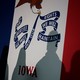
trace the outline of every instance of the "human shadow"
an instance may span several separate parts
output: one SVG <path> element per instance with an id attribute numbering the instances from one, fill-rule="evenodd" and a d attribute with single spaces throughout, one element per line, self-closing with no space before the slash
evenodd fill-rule
<path id="1" fill-rule="evenodd" d="M 52 41 L 54 42 L 48 42 L 47 45 L 47 52 L 43 58 L 38 62 L 36 66 L 37 72 L 37 78 L 35 79 L 40 80 L 60 80 L 61 66 L 62 63 L 61 62 L 56 52 L 58 47 L 57 45 L 56 47 L 56 43 L 58 45 L 57 41 Z M 55 35 L 59 33 L 56 31 L 52 31 L 48 34 L 51 35 Z"/>
<path id="2" fill-rule="evenodd" d="M 58 45 L 58 41 L 54 41 L 52 42 L 48 42 L 47 45 L 47 51 L 45 55 L 36 65 L 37 77 L 33 77 L 29 75 L 25 74 L 26 75 L 19 75 L 19 66 L 26 66 L 26 62 L 25 51 L 23 48 L 20 50 L 19 56 L 17 62 L 17 63 L 13 72 L 12 79 L 13 80 L 60 80 L 61 68 L 62 63 L 59 59 L 59 58 L 56 52 L 58 47 L 59 46 L 55 46 Z M 56 31 L 52 31 L 48 34 L 51 35 L 55 35 L 59 33 Z M 64 68 L 65 70 L 65 67 Z"/>
<path id="3" fill-rule="evenodd" d="M 7 80 L 8 80 L 8 76 L 6 76 L 6 79 L 5 78 L 5 74 L 7 65 L 7 61 L 8 51 L 9 47 L 8 46 L 4 46 L 3 51 L 2 49 L 2 54 L 0 60 L 0 80 Z"/>
<path id="4" fill-rule="evenodd" d="M 26 74 L 22 75 L 20 74 L 19 70 L 20 66 L 23 67 L 21 66 L 26 66 L 26 54 L 24 48 L 20 48 L 22 49 L 20 50 L 18 58 L 17 63 L 13 72 L 12 76 L 12 80 L 26 80 L 27 79 L 26 76 L 27 78 Z"/>
<path id="5" fill-rule="evenodd" d="M 75 52 L 72 58 L 71 64 L 71 68 L 69 73 L 68 76 L 68 80 L 80 80 L 80 50 L 79 50 Z"/>
<path id="6" fill-rule="evenodd" d="M 26 53 L 24 49 L 25 48 L 21 48 L 20 52 L 19 53 L 18 59 L 14 70 L 12 75 L 12 79 L 10 80 L 34 80 L 36 78 L 34 77 L 33 77 L 27 72 L 31 71 L 32 70 L 27 68 L 29 67 L 26 65 Z M 29 71 L 28 71 L 28 70 L 29 70 Z"/>

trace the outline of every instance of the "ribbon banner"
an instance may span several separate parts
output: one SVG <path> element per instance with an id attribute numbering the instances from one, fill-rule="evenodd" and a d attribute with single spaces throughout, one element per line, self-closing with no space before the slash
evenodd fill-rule
<path id="1" fill-rule="evenodd" d="M 39 32 L 38 37 L 37 39 L 40 40 L 47 42 L 58 41 L 60 41 L 60 36 L 61 38 L 60 34 L 52 35 L 45 35 L 46 29 L 47 27 L 52 26 L 54 29 L 56 31 L 58 27 L 58 23 L 56 22 L 59 18 L 60 16 L 60 12 L 59 11 L 56 11 L 52 12 L 44 16 L 40 16 L 41 21 L 42 20 L 46 20 L 48 21 L 45 21 L 45 22 L 41 24 L 43 31 Z M 48 20 L 47 19 L 51 19 L 49 18 L 54 18 L 54 20 Z"/>
<path id="2" fill-rule="evenodd" d="M 22 15 L 19 19 L 17 25 L 16 23 L 15 32 L 16 32 L 14 36 L 15 48 L 18 48 L 20 46 L 22 42 L 27 40 L 28 33 L 25 32 L 29 31 L 28 30 L 28 25 L 26 25 L 22 27 L 18 30 L 17 28 L 21 25 L 22 21 Z M 18 36 L 22 33 L 25 33 L 22 37 L 20 38 L 22 39 L 18 40 Z"/>
<path id="3" fill-rule="evenodd" d="M 41 24 L 43 31 L 39 32 L 37 40 L 39 41 L 40 40 L 47 42 L 58 41 L 56 42 L 60 41 L 60 34 L 52 35 L 45 35 L 46 29 L 48 26 L 52 26 L 55 31 L 56 31 L 58 27 L 58 23 L 56 22 L 60 16 L 60 12 L 59 11 L 55 11 L 53 12 L 52 12 L 44 16 L 42 16 L 38 15 L 33 26 L 31 33 L 27 42 L 26 42 L 28 34 L 29 33 L 25 33 L 28 32 L 28 25 L 26 25 L 22 27 L 18 30 L 17 28 L 21 25 L 22 21 L 22 16 L 20 17 L 17 24 L 16 23 L 15 32 L 16 32 L 14 36 L 15 48 L 18 48 L 21 44 L 23 42 L 24 40 L 24 42 L 23 46 L 25 50 L 27 49 L 31 42 L 34 35 L 36 29 L 36 25 L 38 21 L 39 17 L 41 20 L 48 20 L 46 21 Z M 24 33 L 24 34 L 20 40 L 18 40 L 18 36 L 22 33 Z M 51 19 L 49 18 L 55 18 L 51 20 L 49 20 L 47 19 Z"/>
<path id="4" fill-rule="evenodd" d="M 33 26 L 30 36 L 26 44 L 26 41 L 24 44 L 24 49 L 26 50 L 30 44 L 34 35 L 34 34 L 36 27 L 37 22 L 39 17 L 41 16 L 39 15 L 38 15 Z"/>
<path id="5" fill-rule="evenodd" d="M 43 41 L 47 42 L 60 41 L 60 34 L 53 35 L 47 36 L 48 35 L 43 35 L 43 33 L 40 33 L 38 37 Z"/>
<path id="6" fill-rule="evenodd" d="M 54 11 L 44 16 L 40 16 L 41 21 L 42 20 L 46 20 L 54 17 L 55 19 L 54 18 L 55 21 L 58 20 L 59 16 L 60 18 L 60 12 L 58 11 Z"/>

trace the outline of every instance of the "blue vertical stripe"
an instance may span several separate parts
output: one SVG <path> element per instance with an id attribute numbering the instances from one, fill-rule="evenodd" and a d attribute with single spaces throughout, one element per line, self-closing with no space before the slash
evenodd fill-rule
<path id="1" fill-rule="evenodd" d="M 0 58 L 1 56 L 3 47 L 6 45 L 8 46 L 9 44 L 11 31 L 12 23 L 14 10 L 15 0 L 0 0 Z"/>

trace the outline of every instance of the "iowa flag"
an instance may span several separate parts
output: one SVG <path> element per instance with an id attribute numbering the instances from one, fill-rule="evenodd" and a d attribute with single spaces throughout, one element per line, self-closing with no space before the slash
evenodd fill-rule
<path id="1" fill-rule="evenodd" d="M 79 74 L 80 68 L 79 70 L 80 65 L 79 61 L 80 57 L 80 38 L 79 33 L 80 31 L 79 24 L 80 26 L 79 21 L 80 16 L 79 13 L 80 13 L 79 8 L 79 0 L 78 1 L 72 0 L 30 0 L 16 0 L 15 6 L 14 9 L 13 23 L 11 33 L 9 48 L 8 54 L 7 65 L 5 75 L 6 78 L 4 79 L 13 80 L 80 80 Z"/>

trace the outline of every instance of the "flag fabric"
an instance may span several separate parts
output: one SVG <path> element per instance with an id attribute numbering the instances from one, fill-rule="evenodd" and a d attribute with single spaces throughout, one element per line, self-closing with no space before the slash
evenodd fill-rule
<path id="1" fill-rule="evenodd" d="M 79 35 L 80 29 L 79 25 L 80 26 L 79 20 L 80 22 L 79 18 L 80 20 L 80 16 L 79 13 L 80 15 L 79 4 L 80 1 L 79 0 L 75 1 L 77 0 L 70 0 L 69 3 L 68 10 L 67 19 L 65 37 L 64 45 L 63 58 L 63 62 L 65 66 L 66 72 L 65 74 L 63 66 L 62 68 L 62 80 L 64 80 L 64 78 L 66 74 L 66 79 L 65 80 L 80 80 L 80 75 L 79 77 L 80 72 L 79 74 L 80 70 L 79 68 L 80 66 L 80 61 L 79 63 L 80 57 L 80 36 Z"/>
<path id="2" fill-rule="evenodd" d="M 80 65 L 79 61 L 80 57 L 80 38 L 79 34 L 80 30 L 79 25 L 80 27 L 79 19 L 80 17 L 79 12 L 80 14 L 79 5 L 80 0 L 74 1 L 76 0 L 65 0 L 67 1 L 61 0 L 34 0 L 30 1 L 20 0 L 16 0 L 15 6 L 14 9 L 13 23 L 11 33 L 9 48 L 8 55 L 6 73 L 5 71 L 5 76 L 9 75 L 8 76 L 8 80 L 49 80 L 78 80 L 80 79 L 79 74 L 79 69 Z"/>

